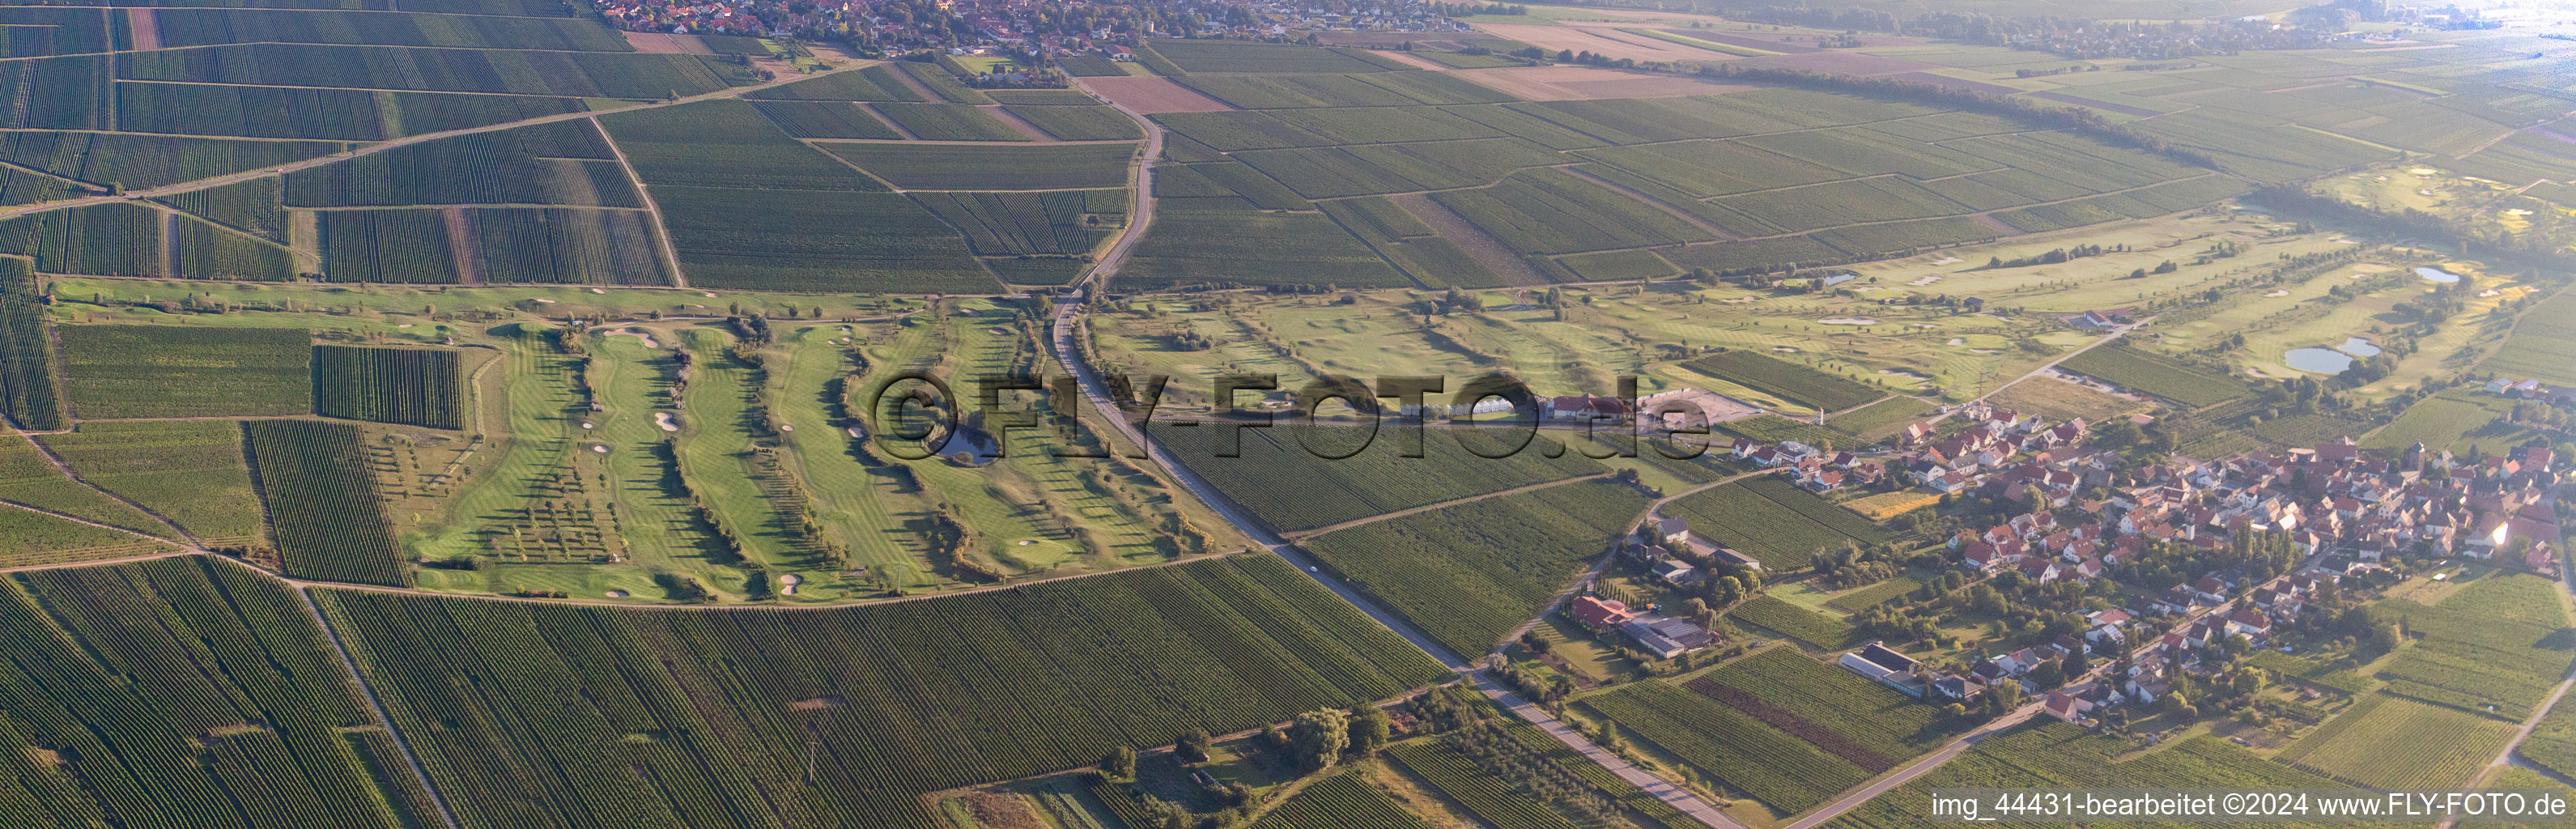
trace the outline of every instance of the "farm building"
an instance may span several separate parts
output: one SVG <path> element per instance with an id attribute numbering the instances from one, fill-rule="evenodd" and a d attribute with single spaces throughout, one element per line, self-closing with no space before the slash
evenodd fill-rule
<path id="1" fill-rule="evenodd" d="M 1924 692 L 1924 684 L 1913 677 L 1919 661 L 1872 641 L 1861 649 L 1842 655 L 1837 663 L 1842 667 L 1862 676 L 1882 683 L 1913 696 L 1920 697 Z"/>
<path id="2" fill-rule="evenodd" d="M 1589 596 L 1579 596 L 1571 604 L 1571 616 L 1581 625 L 1589 629 L 1598 630 L 1616 626 L 1635 617 L 1622 602 Z"/>
<path id="3" fill-rule="evenodd" d="M 1619 627 L 1639 644 L 1643 649 L 1659 658 L 1667 659 L 1716 644 L 1716 637 L 1688 620 L 1669 617 L 1643 617 L 1626 622 Z"/>

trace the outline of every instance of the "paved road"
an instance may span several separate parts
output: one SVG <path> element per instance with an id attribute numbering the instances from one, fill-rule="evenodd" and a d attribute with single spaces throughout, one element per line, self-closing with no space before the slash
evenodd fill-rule
<path id="1" fill-rule="evenodd" d="M 1073 78 L 1073 83 L 1087 93 L 1106 102 L 1138 124 L 1146 136 L 1140 162 L 1135 170 L 1131 208 L 1133 213 L 1121 235 L 1085 278 L 1095 292 L 1106 287 L 1108 278 L 1114 275 L 1135 246 L 1145 235 L 1155 216 L 1156 203 L 1153 194 L 1153 170 L 1163 149 L 1165 134 L 1160 126 L 1144 114 L 1090 89 L 1083 78 Z"/>
<path id="2" fill-rule="evenodd" d="M 1086 401 L 1104 423 L 1139 448 L 1183 490 L 1257 544 L 1310 574 L 1336 595 L 1452 669 L 1463 671 L 1471 667 L 1465 660 L 1402 617 L 1383 608 L 1343 580 L 1321 573 L 1316 562 L 1274 535 L 1143 434 L 1116 403 L 1103 379 L 1075 348 L 1075 330 L 1088 302 L 1068 302 L 1058 305 L 1049 338 L 1058 363 L 1071 371 Z M 1159 126 L 1133 109 L 1118 105 L 1118 109 L 1137 122 L 1147 135 L 1143 158 L 1134 176 L 1137 196 L 1130 202 L 1135 213 L 1118 239 L 1083 280 L 1093 293 L 1115 273 L 1145 234 L 1155 216 L 1151 170 L 1159 156 L 1165 135 Z"/>
<path id="3" fill-rule="evenodd" d="M 1453 669 L 1467 672 L 1473 666 L 1403 617 L 1388 611 L 1341 579 L 1323 573 L 1300 549 L 1281 541 L 1132 425 L 1110 394 L 1105 383 L 1074 345 L 1074 333 L 1085 303 L 1067 303 L 1058 307 L 1050 338 L 1058 361 L 1072 372 L 1086 400 L 1101 420 L 1141 449 L 1184 490 L 1248 538 L 1305 571 L 1346 602 Z M 1501 688 L 1481 671 L 1471 675 L 1477 688 L 1523 718 L 1618 776 L 1714 829 L 1745 829 L 1690 792 L 1631 765 L 1595 745 L 1542 710 Z M 1137 112 L 1120 107 L 1147 130 L 1146 162 L 1138 171 L 1137 219 L 1131 222 L 1127 233 L 1104 255 L 1087 280 L 1095 290 L 1117 271 L 1152 219 L 1149 166 L 1160 153 L 1162 130 Z"/>
<path id="4" fill-rule="evenodd" d="M 1070 369 L 1082 393 L 1099 418 L 1134 445 L 1144 449 L 1150 462 L 1162 469 L 1184 491 L 1258 545 L 1277 554 L 1310 575 L 1348 603 L 1455 670 L 1469 670 L 1469 663 L 1402 617 L 1383 608 L 1342 579 L 1321 573 L 1318 564 L 1298 549 L 1282 541 L 1155 443 L 1129 422 L 1097 372 L 1080 355 L 1073 342 L 1073 333 L 1082 305 L 1069 303 L 1059 306 L 1052 328 L 1052 345 L 1059 363 Z M 1103 266 L 1115 264 L 1104 257 Z"/>
<path id="5" fill-rule="evenodd" d="M 1488 671 L 1477 671 L 1473 676 L 1474 687 L 1515 714 L 1607 770 L 1713 829 L 1747 829 L 1743 825 L 1729 818 L 1708 802 L 1689 791 L 1630 764 L 1618 755 L 1600 747 L 1538 706 L 1520 697 L 1495 681 Z"/>

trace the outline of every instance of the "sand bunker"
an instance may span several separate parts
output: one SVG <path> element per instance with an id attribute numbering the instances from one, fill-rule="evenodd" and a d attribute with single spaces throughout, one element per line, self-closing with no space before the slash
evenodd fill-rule
<path id="1" fill-rule="evenodd" d="M 680 430 L 675 422 L 671 413 L 665 412 L 655 412 L 656 424 L 665 432 L 675 432 Z"/>

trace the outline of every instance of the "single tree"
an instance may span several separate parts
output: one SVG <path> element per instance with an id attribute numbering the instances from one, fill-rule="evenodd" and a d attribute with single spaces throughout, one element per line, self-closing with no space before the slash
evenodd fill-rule
<path id="1" fill-rule="evenodd" d="M 1391 719 L 1385 711 L 1373 705 L 1362 703 L 1349 711 L 1349 750 L 1359 756 L 1366 757 L 1386 745 L 1391 737 L 1392 731 Z"/>
<path id="2" fill-rule="evenodd" d="M 1113 778 L 1132 778 L 1136 775 L 1137 754 L 1133 748 L 1125 746 L 1118 746 L 1111 749 L 1102 761 L 1102 770 Z"/>
<path id="3" fill-rule="evenodd" d="M 1197 730 L 1181 737 L 1176 743 L 1175 753 L 1184 763 L 1202 763 L 1209 760 L 1212 740 L 1209 734 L 1203 730 Z"/>
<path id="4" fill-rule="evenodd" d="M 1348 716 L 1341 710 L 1323 709 L 1297 715 L 1292 721 L 1289 730 L 1289 741 L 1300 764 L 1309 772 L 1322 771 L 1335 765 L 1350 744 Z"/>

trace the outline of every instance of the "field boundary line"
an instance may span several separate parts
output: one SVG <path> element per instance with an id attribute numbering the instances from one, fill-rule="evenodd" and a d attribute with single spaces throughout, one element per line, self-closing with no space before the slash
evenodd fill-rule
<path id="1" fill-rule="evenodd" d="M 1554 165 L 1577 177 L 1645 204 L 1712 235 L 1720 242 L 1741 239 L 1741 234 L 1730 231 L 1703 217 L 1685 212 L 1677 206 L 1624 185 L 1609 181 L 1581 168 L 1580 164 Z"/>
<path id="2" fill-rule="evenodd" d="M 678 260 L 668 225 L 656 202 L 621 147 L 593 113 L 586 119 L 609 147 L 638 196 L 643 208 L 652 220 L 658 243 L 658 251 L 669 273 L 672 287 L 685 288 L 689 286 Z"/>
<path id="3" fill-rule="evenodd" d="M 31 175 L 53 179 L 78 187 L 91 190 L 99 190 L 103 189 L 98 185 L 85 181 L 9 160 L 0 160 L 0 169 L 14 170 Z M 94 133 L 103 131 L 87 130 L 48 130 L 45 132 L 71 132 Z"/>
<path id="4" fill-rule="evenodd" d="M 86 206 L 141 200 L 216 187 L 340 162 L 421 143 L 456 137 L 582 119 L 596 120 L 603 112 L 578 111 L 414 135 L 380 142 L 338 142 L 353 146 L 340 152 L 271 167 L 265 165 L 238 172 L 124 193 L 36 203 L 0 210 L 0 219 Z M 743 86 L 736 86 L 618 109 L 614 112 L 631 112 L 729 98 L 805 80 L 861 69 L 870 64 L 849 66 Z M 417 90 L 377 90 L 382 91 L 421 91 Z"/>
<path id="5" fill-rule="evenodd" d="M 600 205 L 532 203 L 440 203 L 436 204 L 319 206 L 288 206 L 287 209 L 320 213 L 369 211 L 376 212 L 415 210 L 429 211 L 454 208 L 473 209 L 539 209 L 645 213 L 647 208 Z M 652 287 L 648 286 L 617 286 L 622 287 Z M 503 283 L 504 288 L 513 283 Z"/>
<path id="6" fill-rule="evenodd" d="M 299 587 L 296 591 L 317 624 L 328 637 L 344 670 L 365 697 L 377 720 L 402 754 L 411 771 L 422 785 L 448 828 L 456 829 L 459 825 L 434 780 L 425 772 L 402 732 L 390 719 L 371 684 L 357 667 L 339 633 L 320 609 L 308 589 Z"/>
<path id="7" fill-rule="evenodd" d="M 922 140 L 906 126 L 887 115 L 873 106 L 873 102 L 859 101 L 854 103 L 871 117 L 898 133 L 900 140 L 906 142 Z M 800 139 L 810 142 L 815 139 Z M 992 143 L 990 142 L 970 142 L 974 143 Z"/>
<path id="8" fill-rule="evenodd" d="M 170 550 L 160 552 L 86 561 L 0 567 L 0 574 L 4 574 L 76 567 L 111 566 L 185 556 L 198 555 L 196 550 Z M 9 506 L 21 506 L 10 502 Z"/>
<path id="9" fill-rule="evenodd" d="M 13 428 L 13 430 L 48 461 L 59 473 L 72 482 L 130 507 L 161 523 L 192 548 L 201 546 L 196 538 L 161 513 L 122 495 L 105 489 L 87 480 L 74 470 L 49 447 L 26 431 Z"/>
<path id="10" fill-rule="evenodd" d="M 119 78 L 118 82 L 197 86 L 252 87 L 373 92 L 383 92 L 568 99 L 578 100 L 587 97 L 611 97 L 607 96 L 582 96 L 546 93 L 489 92 L 464 90 L 414 89 L 390 89 L 374 87 L 355 87 L 302 84 L 269 84 L 204 81 Z M 345 139 L 310 139 L 160 133 L 117 130 L 76 130 L 48 129 L 39 131 L 68 131 L 75 132 L 120 131 L 141 134 L 207 138 L 279 141 L 349 141 Z M 385 48 L 444 48 L 440 47 L 380 47 Z M 326 44 L 274 44 L 279 45 L 330 45 Z M 181 51 L 181 49 L 166 49 L 158 51 Z M 579 54 L 617 54 L 587 52 Z M 0 58 L 0 63 L 13 59 Z M 362 140 L 351 143 L 370 143 Z"/>
<path id="11" fill-rule="evenodd" d="M 1599 479 L 1612 476 L 1616 472 L 1601 472 L 1492 492 L 1389 512 L 1310 529 L 1281 533 L 1281 538 L 1293 543 L 1338 531 L 1383 521 L 1494 498 L 1531 492 L 1584 481 Z"/>
<path id="12" fill-rule="evenodd" d="M 291 256 L 295 253 L 293 247 L 233 225 L 189 212 L 159 201 L 146 201 L 139 204 L 160 211 L 171 217 L 183 217 L 233 235 L 254 244 L 269 246 L 288 251 Z M 175 247 L 176 237 L 174 232 L 168 244 Z"/>
<path id="13" fill-rule="evenodd" d="M 622 50 L 571 49 L 497 46 L 451 46 L 411 44 L 257 40 L 220 43 L 195 44 L 146 50 L 136 49 L 111 49 L 102 51 L 51 55 L 0 58 L 0 62 L 34 60 L 57 57 L 108 56 L 157 52 L 198 50 L 242 46 L 313 46 L 370 49 L 433 49 L 463 51 L 506 51 L 569 54 L 624 54 L 633 55 L 656 54 L 629 49 Z M 236 9 L 304 12 L 319 11 L 364 11 L 383 12 L 383 10 L 313 9 L 300 8 L 284 9 L 256 9 L 248 7 L 190 7 L 156 6 L 130 8 L 150 8 L 156 10 Z M 108 11 L 129 7 L 84 7 L 50 6 L 48 8 L 92 8 Z M 580 18 L 523 18 L 519 19 L 538 19 L 576 21 Z M 440 14 L 416 12 L 397 12 L 404 14 Z M 465 16 L 498 17 L 494 15 L 460 15 Z"/>
<path id="14" fill-rule="evenodd" d="M 99 529 L 130 535 L 150 541 L 181 547 L 184 552 L 202 552 L 201 547 L 137 530 L 105 523 L 10 500 L 0 499 L 0 505 L 37 513 Z M 8 569 L 12 572 L 29 570 L 84 566 L 87 562 L 66 562 L 52 565 L 36 565 Z"/>

